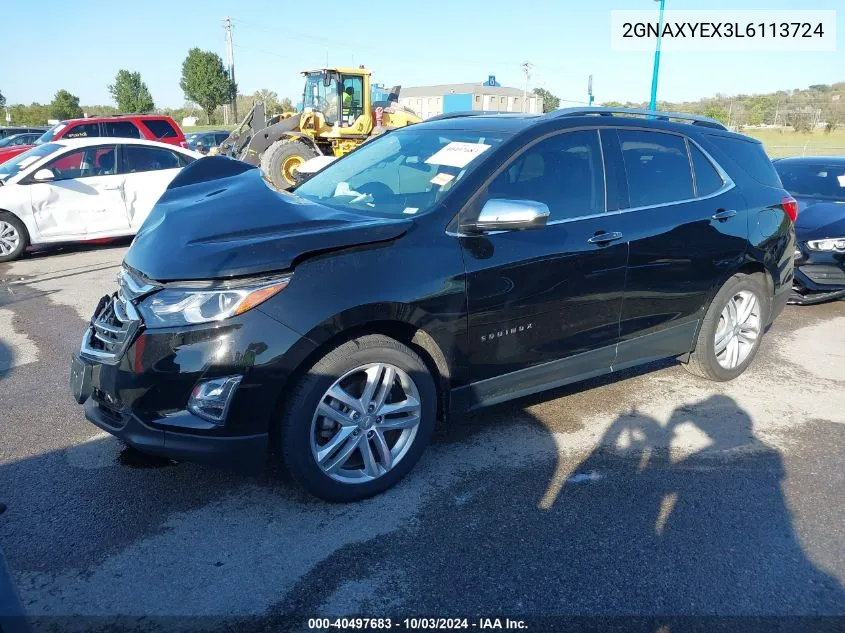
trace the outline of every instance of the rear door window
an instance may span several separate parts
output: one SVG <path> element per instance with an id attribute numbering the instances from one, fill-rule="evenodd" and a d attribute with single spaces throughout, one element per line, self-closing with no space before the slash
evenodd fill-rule
<path id="1" fill-rule="evenodd" d="M 694 198 L 692 175 L 685 139 L 678 135 L 652 131 L 619 129 L 618 133 L 627 176 L 630 207 L 640 207 L 671 203 Z"/>
<path id="2" fill-rule="evenodd" d="M 168 138 L 177 138 L 179 135 L 170 122 L 162 119 L 145 119 L 143 123 L 157 139 Z"/>
<path id="3" fill-rule="evenodd" d="M 68 127 L 63 134 L 58 136 L 63 139 L 84 138 L 97 137 L 101 136 L 99 123 L 79 123 Z"/>
<path id="4" fill-rule="evenodd" d="M 710 195 L 721 189 L 724 185 L 724 181 L 712 163 L 696 145 L 690 142 L 689 147 L 695 174 L 696 190 L 697 196 L 701 197 Z"/>
<path id="5" fill-rule="evenodd" d="M 121 173 L 136 173 L 180 168 L 188 162 L 175 152 L 166 149 L 141 145 L 131 145 L 127 144 L 122 147 L 122 164 Z"/>
<path id="6" fill-rule="evenodd" d="M 109 137 L 130 138 L 142 138 L 140 131 L 132 121 L 107 121 L 102 124 L 104 129 L 104 135 Z"/>

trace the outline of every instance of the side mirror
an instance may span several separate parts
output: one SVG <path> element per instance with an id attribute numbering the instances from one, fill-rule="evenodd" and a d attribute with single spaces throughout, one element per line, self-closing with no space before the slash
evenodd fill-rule
<path id="1" fill-rule="evenodd" d="M 541 228 L 546 225 L 550 212 L 546 204 L 531 200 L 491 199 L 485 203 L 477 219 L 470 224 L 462 227 L 464 231 L 475 233 L 494 231 L 502 231 L 523 230 Z"/>
<path id="2" fill-rule="evenodd" d="M 55 179 L 55 175 L 51 170 L 44 168 L 37 170 L 33 175 L 33 180 L 40 182 L 51 181 Z"/>

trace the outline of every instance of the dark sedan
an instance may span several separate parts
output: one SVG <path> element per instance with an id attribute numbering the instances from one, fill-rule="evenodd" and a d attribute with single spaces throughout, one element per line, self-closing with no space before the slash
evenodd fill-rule
<path id="1" fill-rule="evenodd" d="M 795 283 L 790 303 L 811 304 L 845 297 L 845 157 L 829 157 L 800 157 L 780 159 L 774 162 L 784 186 L 799 203 L 799 213 L 795 228 L 796 237 L 795 266 Z"/>
<path id="2" fill-rule="evenodd" d="M 29 132 L 27 133 L 21 133 L 8 136 L 0 140 L 0 148 L 12 147 L 22 145 L 33 145 L 38 138 L 44 133 L 42 132 Z"/>

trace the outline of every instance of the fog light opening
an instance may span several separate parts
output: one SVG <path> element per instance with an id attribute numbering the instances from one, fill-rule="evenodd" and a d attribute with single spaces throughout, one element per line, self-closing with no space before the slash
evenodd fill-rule
<path id="1" fill-rule="evenodd" d="M 219 425 L 224 424 L 234 394 L 243 376 L 228 376 L 201 381 L 193 388 L 187 407 L 188 411 L 206 420 Z"/>

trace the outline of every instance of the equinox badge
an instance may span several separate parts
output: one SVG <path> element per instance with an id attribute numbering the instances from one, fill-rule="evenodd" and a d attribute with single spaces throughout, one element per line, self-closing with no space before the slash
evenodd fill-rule
<path id="1" fill-rule="evenodd" d="M 485 334 L 481 336 L 481 342 L 489 342 L 494 340 L 521 333 L 528 330 L 533 329 L 533 322 L 522 325 L 506 328 Z"/>

